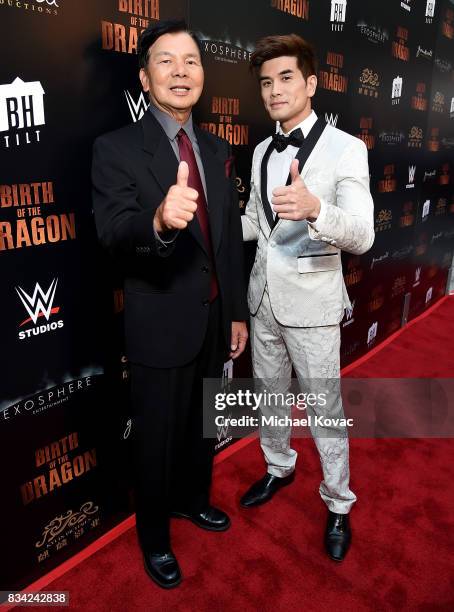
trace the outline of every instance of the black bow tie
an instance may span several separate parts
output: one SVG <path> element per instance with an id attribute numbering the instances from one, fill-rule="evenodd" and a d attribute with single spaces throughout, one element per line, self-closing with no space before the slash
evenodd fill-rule
<path id="1" fill-rule="evenodd" d="M 301 129 L 299 128 L 291 132 L 290 136 L 285 136 L 277 133 L 272 136 L 274 148 L 279 152 L 283 152 L 289 144 L 299 148 L 302 146 L 304 140 L 304 136 Z"/>

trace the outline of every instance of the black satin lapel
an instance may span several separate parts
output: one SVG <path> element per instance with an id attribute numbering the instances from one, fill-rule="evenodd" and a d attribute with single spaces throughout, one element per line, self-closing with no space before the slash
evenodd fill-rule
<path id="1" fill-rule="evenodd" d="M 299 173 L 301 173 L 308 158 L 317 143 L 327 124 L 323 118 L 319 117 L 302 144 L 295 158 L 299 160 Z M 289 172 L 286 184 L 287 186 L 291 184 L 291 176 Z"/>
<path id="2" fill-rule="evenodd" d="M 268 174 L 267 170 L 268 162 L 270 156 L 274 148 L 273 141 L 271 141 L 262 159 L 261 164 L 261 198 L 262 204 L 268 224 L 271 230 L 274 225 L 274 219 L 273 214 L 270 203 L 268 199 L 267 190 Z"/>
<path id="3" fill-rule="evenodd" d="M 222 229 L 222 221 L 223 201 L 225 194 L 225 172 L 223 160 L 217 154 L 217 148 L 212 142 L 208 140 L 202 129 L 195 129 L 204 171 L 207 194 L 208 212 L 213 248 L 215 254 L 220 246 Z M 200 235 L 202 236 L 201 231 L 199 226 Z"/>

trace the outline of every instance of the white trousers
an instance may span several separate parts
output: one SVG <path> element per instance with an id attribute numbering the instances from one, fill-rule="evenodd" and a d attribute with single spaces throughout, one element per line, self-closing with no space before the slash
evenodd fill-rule
<path id="1" fill-rule="evenodd" d="M 257 314 L 251 318 L 251 342 L 253 374 L 269 391 L 286 393 L 291 381 L 292 365 L 301 388 L 309 389 L 315 393 L 321 390 L 314 387 L 326 387 L 322 382 L 332 383 L 326 406 L 314 406 L 315 413 L 324 417 L 344 418 L 339 382 L 340 370 L 340 325 L 300 328 L 283 326 L 274 317 L 266 289 Z M 357 497 L 349 488 L 349 446 L 346 428 L 342 426 L 330 426 L 328 430 L 318 427 L 311 426 L 312 435 L 319 453 L 323 474 L 319 490 L 322 498 L 331 511 L 342 514 L 348 514 Z M 297 454 L 290 444 L 291 426 L 271 426 L 260 424 L 260 442 L 270 474 L 280 477 L 288 476 L 295 468 Z M 280 406 L 260 406 L 262 415 L 269 416 L 276 414 L 281 417 L 290 414 L 290 408 L 284 405 Z M 304 412 L 297 417 L 304 418 Z M 310 387 L 312 378 L 314 388 Z"/>

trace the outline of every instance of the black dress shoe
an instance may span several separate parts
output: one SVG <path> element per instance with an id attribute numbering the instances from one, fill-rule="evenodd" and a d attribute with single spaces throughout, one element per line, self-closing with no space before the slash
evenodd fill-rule
<path id="1" fill-rule="evenodd" d="M 144 552 L 143 556 L 145 569 L 148 575 L 160 586 L 167 589 L 175 587 L 180 584 L 182 577 L 178 563 L 174 555 L 171 551 L 164 553 L 160 553 Z"/>
<path id="2" fill-rule="evenodd" d="M 336 561 L 342 561 L 347 553 L 351 542 L 351 531 L 348 514 L 339 514 L 329 511 L 325 535 L 325 548 L 330 558 Z"/>
<path id="3" fill-rule="evenodd" d="M 227 530 L 231 524 L 230 520 L 227 514 L 221 510 L 212 506 L 208 506 L 206 510 L 197 513 L 193 513 L 181 511 L 175 511 L 171 513 L 171 516 L 177 518 L 185 518 L 192 521 L 195 524 L 201 528 L 211 531 L 218 531 L 218 532 Z"/>
<path id="4" fill-rule="evenodd" d="M 268 473 L 261 479 L 253 484 L 247 492 L 240 498 L 240 504 L 244 507 L 251 507 L 263 504 L 270 500 L 279 489 L 292 483 L 294 479 L 294 472 L 285 477 L 277 477 Z"/>

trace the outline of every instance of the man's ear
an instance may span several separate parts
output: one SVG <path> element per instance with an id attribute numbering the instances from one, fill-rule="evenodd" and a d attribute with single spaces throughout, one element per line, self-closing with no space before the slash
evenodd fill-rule
<path id="1" fill-rule="evenodd" d="M 315 75 L 311 75 L 309 76 L 308 76 L 306 84 L 307 84 L 307 93 L 309 97 L 311 97 L 315 94 L 317 86 L 317 76 Z"/>
<path id="2" fill-rule="evenodd" d="M 147 73 L 145 69 L 141 68 L 139 74 L 139 78 L 141 82 L 143 91 L 148 92 L 150 87 L 149 86 L 149 79 Z"/>

